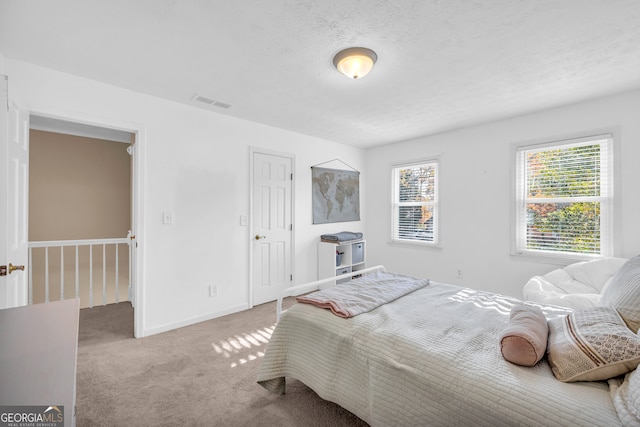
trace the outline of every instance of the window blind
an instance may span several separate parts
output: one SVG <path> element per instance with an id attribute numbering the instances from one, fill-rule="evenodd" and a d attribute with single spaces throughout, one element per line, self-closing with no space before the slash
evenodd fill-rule
<path id="1" fill-rule="evenodd" d="M 436 160 L 423 163 L 399 166 L 392 168 L 393 186 L 392 209 L 392 240 L 398 240 L 437 243 L 438 239 L 438 165 Z"/>
<path id="2" fill-rule="evenodd" d="M 613 208 L 611 155 L 612 147 L 612 135 L 601 135 L 592 137 L 535 146 L 525 146 L 517 149 L 518 165 L 517 248 L 518 252 L 539 252 L 596 255 L 610 255 L 612 251 L 611 212 Z"/>

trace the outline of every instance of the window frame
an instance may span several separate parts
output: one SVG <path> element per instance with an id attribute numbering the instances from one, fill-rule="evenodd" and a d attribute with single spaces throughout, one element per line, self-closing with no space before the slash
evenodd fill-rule
<path id="1" fill-rule="evenodd" d="M 551 140 L 522 142 L 511 144 L 512 189 L 511 194 L 511 256 L 519 259 L 540 261 L 565 265 L 572 262 L 616 256 L 619 252 L 618 241 L 619 232 L 617 219 L 620 211 L 618 189 L 614 182 L 619 182 L 619 169 L 618 140 L 617 131 L 610 129 L 606 129 L 577 135 L 573 135 Z M 596 142 L 606 139 L 607 170 L 606 182 L 601 185 L 601 195 L 593 198 L 600 203 L 600 254 L 593 254 L 574 252 L 548 251 L 526 248 L 526 224 L 523 223 L 525 216 L 522 211 L 526 209 L 527 200 L 524 193 L 527 187 L 523 157 L 525 152 L 550 150 L 588 144 L 590 142 Z"/>
<path id="2" fill-rule="evenodd" d="M 391 181 L 390 236 L 390 243 L 397 244 L 416 245 L 424 247 L 440 247 L 441 242 L 440 205 L 440 181 L 441 161 L 440 156 L 434 156 L 411 161 L 395 163 L 391 165 L 390 170 Z M 434 201 L 422 202 L 404 203 L 399 201 L 399 191 L 398 174 L 401 169 L 411 168 L 435 165 L 435 174 L 434 178 L 435 182 Z M 432 207 L 433 229 L 433 241 L 398 237 L 398 221 L 397 208 L 400 206 L 412 206 L 428 206 Z"/>

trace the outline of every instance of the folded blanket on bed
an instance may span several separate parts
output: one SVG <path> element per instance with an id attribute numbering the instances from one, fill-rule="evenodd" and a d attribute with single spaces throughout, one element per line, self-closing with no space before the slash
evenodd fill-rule
<path id="1" fill-rule="evenodd" d="M 344 231 L 339 233 L 329 234 L 325 234 L 321 235 L 321 240 L 329 242 L 342 242 L 358 240 L 362 239 L 364 233 L 358 232 L 350 232 Z"/>
<path id="2" fill-rule="evenodd" d="M 407 294 L 424 287 L 429 284 L 429 279 L 418 279 L 401 275 L 379 271 L 353 280 L 349 282 L 339 284 L 331 288 L 305 295 L 296 298 L 298 302 L 311 304 L 321 308 L 330 309 L 335 315 L 346 318 L 355 316 L 359 314 L 368 312 L 384 304 L 395 300 Z"/>

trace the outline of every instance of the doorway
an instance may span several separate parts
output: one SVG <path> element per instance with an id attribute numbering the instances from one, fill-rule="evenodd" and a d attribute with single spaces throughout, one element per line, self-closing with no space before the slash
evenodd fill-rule
<path id="1" fill-rule="evenodd" d="M 130 260 L 129 281 L 131 289 L 127 296 L 134 309 L 134 337 L 143 337 L 144 327 L 144 305 L 140 302 L 144 301 L 143 282 L 143 272 L 138 266 L 142 259 L 142 251 L 141 242 L 143 237 L 141 232 L 143 220 L 143 180 L 144 172 L 142 168 L 144 162 L 142 161 L 145 136 L 143 127 L 135 124 L 123 123 L 105 122 L 82 118 L 53 116 L 45 113 L 31 111 L 27 112 L 29 119 L 28 131 L 32 129 L 112 141 L 123 146 L 130 157 L 129 176 L 130 185 L 129 196 L 130 233 L 126 237 L 129 248 Z M 98 250 L 94 256 L 101 262 L 101 254 Z"/>
<path id="2" fill-rule="evenodd" d="M 128 149 L 135 136 L 127 132 L 114 132 L 84 125 L 70 124 L 33 115 L 30 121 L 29 146 L 29 303 L 34 304 L 76 297 L 80 298 L 80 309 L 130 300 L 130 247 L 128 237 L 131 233 L 131 158 Z"/>
<path id="3" fill-rule="evenodd" d="M 0 167 L 8 173 L 0 175 L 0 196 L 9 202 L 3 205 L 0 211 L 0 286 L 0 309 L 22 306 L 28 304 L 28 243 L 27 239 L 28 211 L 28 158 L 30 118 L 36 116 L 70 124 L 75 124 L 114 131 L 122 130 L 136 136 L 130 147 L 132 158 L 131 168 L 132 200 L 131 206 L 132 218 L 131 222 L 132 232 L 130 238 L 132 250 L 131 274 L 133 289 L 130 299 L 136 308 L 134 315 L 134 337 L 141 337 L 144 333 L 144 310 L 143 270 L 137 265 L 142 263 L 144 248 L 139 244 L 143 239 L 144 174 L 143 165 L 145 133 L 144 126 L 130 123 L 122 123 L 106 122 L 89 118 L 55 116 L 43 112 L 29 111 L 20 107 L 8 97 L 8 77 L 0 74 L 0 100 L 9 107 L 8 112 L 0 108 L 0 152 L 4 153 Z"/>
<path id="4" fill-rule="evenodd" d="M 275 300 L 280 296 L 285 289 L 293 285 L 293 157 L 286 154 L 271 153 L 259 150 L 251 150 L 251 172 L 252 191 L 251 204 L 252 219 L 251 224 L 252 260 L 251 265 L 252 269 L 251 282 L 252 306 Z"/>

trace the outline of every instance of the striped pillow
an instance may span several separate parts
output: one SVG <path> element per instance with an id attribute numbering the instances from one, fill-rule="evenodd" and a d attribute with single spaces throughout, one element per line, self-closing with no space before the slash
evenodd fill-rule
<path id="1" fill-rule="evenodd" d="M 627 328 L 623 320 L 616 310 L 611 307 L 593 307 L 587 309 L 577 310 L 566 316 L 552 319 L 548 321 L 549 330 L 548 345 L 548 361 L 556 378 L 564 382 L 605 380 L 628 372 L 636 368 L 640 362 L 640 337 Z"/>
<path id="2" fill-rule="evenodd" d="M 609 285 L 603 293 L 600 305 L 605 306 L 610 306 L 616 309 L 628 326 L 633 332 L 637 332 L 640 328 L 640 255 L 627 261 L 617 272 L 612 279 Z"/>

